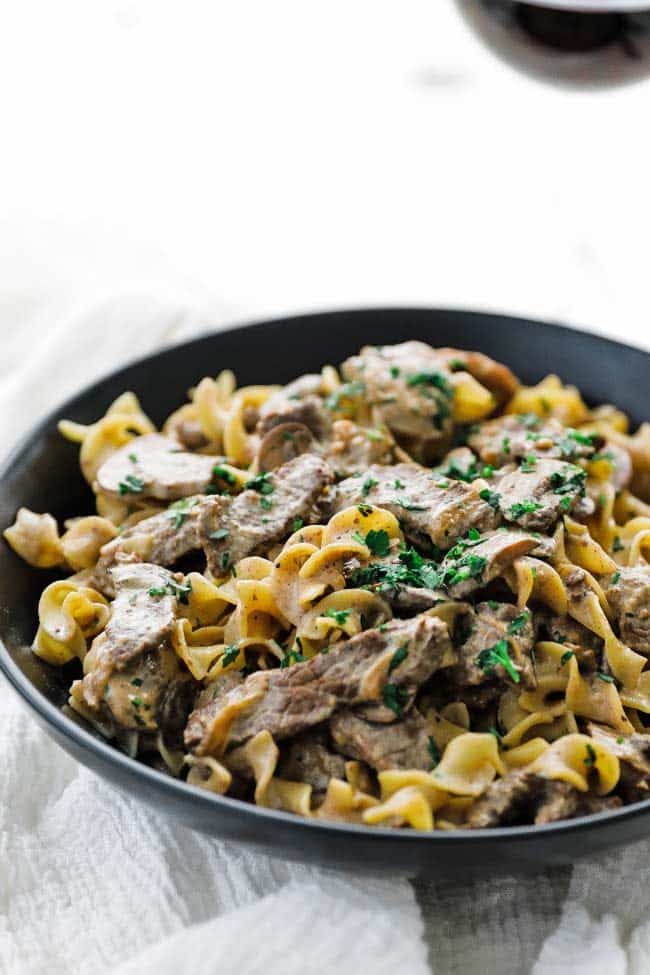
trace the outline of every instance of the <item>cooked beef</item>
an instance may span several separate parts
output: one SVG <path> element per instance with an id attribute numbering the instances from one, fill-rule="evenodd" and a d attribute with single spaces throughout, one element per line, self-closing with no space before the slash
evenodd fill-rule
<path id="1" fill-rule="evenodd" d="M 513 687 L 513 677 L 496 657 L 488 656 L 488 651 L 497 649 L 505 650 L 519 678 L 518 685 L 523 689 L 535 689 L 536 681 L 532 658 L 535 635 L 531 612 L 527 611 L 520 612 L 511 604 L 496 604 L 491 601 L 478 604 L 475 610 L 471 609 L 458 621 L 454 638 L 458 662 L 440 671 L 438 678 L 438 690 L 446 700 L 463 701 L 469 707 L 482 710 L 499 697 L 507 686 Z"/>
<path id="2" fill-rule="evenodd" d="M 332 421 L 330 413 L 319 396 L 309 394 L 300 399 L 286 398 L 284 394 L 274 394 L 260 409 L 260 417 L 257 424 L 257 434 L 263 438 L 273 427 L 287 423 L 299 423 L 305 426 L 310 430 L 317 440 L 324 440 L 328 436 Z"/>
<path id="3" fill-rule="evenodd" d="M 491 471 L 479 460 L 471 449 L 465 446 L 460 446 L 449 451 L 433 472 L 441 479 L 446 477 L 456 480 L 470 482 L 481 476 L 491 476 Z"/>
<path id="4" fill-rule="evenodd" d="M 466 540 L 450 551 L 442 562 L 440 568 L 448 593 L 455 598 L 461 598 L 499 577 L 515 560 L 531 552 L 537 544 L 537 539 L 533 536 L 520 531 L 508 530 L 496 530 L 472 541 L 471 547 Z"/>
<path id="5" fill-rule="evenodd" d="M 264 436 L 259 445 L 256 457 L 258 470 L 262 472 L 272 471 L 302 454 L 318 452 L 318 446 L 311 431 L 303 423 L 289 422 L 273 426 Z"/>
<path id="6" fill-rule="evenodd" d="M 170 646 L 162 645 L 154 649 L 146 651 L 122 670 L 114 670 L 107 682 L 104 690 L 102 703 L 120 728 L 142 731 L 164 730 L 167 740 L 179 741 L 192 706 L 198 685 L 182 667 L 176 654 Z M 86 690 L 85 682 L 82 682 L 82 691 Z M 84 698 L 88 702 L 88 695 L 84 693 Z"/>
<path id="7" fill-rule="evenodd" d="M 97 486 L 100 491 L 111 496 L 142 499 L 150 498 L 171 501 L 204 492 L 213 479 L 213 470 L 220 458 L 183 451 L 176 440 L 157 434 L 147 434 L 130 441 L 111 456 L 100 468 L 97 474 Z"/>
<path id="8" fill-rule="evenodd" d="M 617 796 L 603 798 L 586 795 L 563 781 L 547 779 L 530 772 L 516 771 L 494 781 L 485 792 L 473 805 L 468 816 L 467 825 L 471 828 L 485 828 L 533 823 L 537 825 L 582 815 L 589 815 L 606 809 L 617 808 L 621 803 Z"/>
<path id="9" fill-rule="evenodd" d="M 142 559 L 161 566 L 172 566 L 181 558 L 199 547 L 198 517 L 204 498 L 187 498 L 182 510 L 172 508 L 142 520 L 124 531 L 117 537 L 102 547 L 98 561 L 87 584 L 108 596 L 112 596 L 115 590 L 111 570 L 120 560 Z"/>
<path id="10" fill-rule="evenodd" d="M 312 786 L 314 792 L 324 792 L 327 788 L 330 778 L 345 779 L 345 760 L 327 747 L 327 735 L 319 729 L 312 729 L 295 738 L 283 748 L 276 772 L 282 778 L 306 783 Z"/>
<path id="11" fill-rule="evenodd" d="M 570 617 L 549 613 L 544 615 L 544 622 L 549 639 L 562 643 L 569 643 L 596 650 L 601 650 L 603 643 L 602 639 L 582 624 Z"/>
<path id="12" fill-rule="evenodd" d="M 392 460 L 393 443 L 390 437 L 378 430 L 367 430 L 348 420 L 336 420 L 333 425 L 330 437 L 324 448 L 324 456 L 335 472 L 337 478 L 344 478 L 366 471 L 371 464 L 389 464 Z"/>
<path id="13" fill-rule="evenodd" d="M 393 588 L 378 587 L 382 597 L 391 607 L 395 611 L 401 615 L 422 613 L 448 598 L 443 591 L 424 588 L 418 588 L 408 585 L 399 585 Z"/>
<path id="14" fill-rule="evenodd" d="M 415 544 L 447 550 L 473 528 L 484 531 L 494 527 L 498 522 L 498 514 L 486 501 L 480 498 L 478 486 L 439 478 L 426 470 L 415 465 L 405 463 L 391 466 L 372 465 L 367 471 L 365 477 L 350 477 L 339 484 L 336 506 L 340 510 L 354 504 L 367 503 L 389 510 L 398 518 L 405 534 Z"/>
<path id="15" fill-rule="evenodd" d="M 428 460 L 443 453 L 453 430 L 451 407 L 453 396 L 452 375 L 435 351 L 424 343 L 413 341 L 387 347 L 364 347 L 359 354 L 345 361 L 341 366 L 344 377 L 360 387 L 367 401 L 372 402 L 386 424 L 401 445 L 419 459 Z"/>
<path id="16" fill-rule="evenodd" d="M 389 725 L 371 723 L 360 717 L 350 708 L 337 712 L 330 720 L 330 731 L 337 748 L 346 756 L 364 762 L 378 771 L 389 769 L 419 769 L 429 771 L 432 767 L 431 730 L 427 722 L 417 710 L 413 709 L 400 720 Z"/>
<path id="17" fill-rule="evenodd" d="M 252 696 L 257 696 L 234 720 L 230 727 L 228 742 L 234 747 L 266 729 L 277 739 L 290 737 L 328 719 L 337 708 L 381 700 L 393 707 L 397 717 L 407 707 L 418 687 L 434 673 L 451 648 L 446 625 L 436 618 L 418 617 L 407 621 L 391 621 L 383 631 L 368 630 L 308 661 L 283 669 L 260 671 L 248 677 L 238 688 L 219 695 L 208 704 L 195 710 L 190 717 L 185 732 L 185 744 L 198 754 L 205 754 L 209 747 L 215 723 L 240 701 Z"/>
<path id="18" fill-rule="evenodd" d="M 650 566 L 641 565 L 629 568 L 623 567 L 614 575 L 607 577 L 605 591 L 608 600 L 616 616 L 622 641 L 631 648 L 646 656 L 650 656 Z"/>
<path id="19" fill-rule="evenodd" d="M 114 566 L 110 571 L 115 587 L 116 595 L 111 607 L 111 616 L 104 631 L 93 642 L 86 664 L 92 667 L 80 683 L 82 696 L 90 707 L 96 708 L 101 701 L 107 682 L 114 671 L 122 671 L 145 653 L 167 645 L 176 617 L 177 601 L 173 591 L 174 576 L 161 566 L 148 563 L 127 563 Z M 150 593 L 153 588 L 157 594 Z"/>
<path id="20" fill-rule="evenodd" d="M 635 733 L 625 736 L 593 723 L 588 723 L 588 732 L 598 744 L 602 745 L 620 760 L 620 776 L 618 789 L 627 803 L 650 798 L 650 735 Z"/>
<path id="21" fill-rule="evenodd" d="M 530 456 L 570 460 L 590 456 L 603 441 L 600 437 L 586 438 L 565 427 L 554 418 L 542 419 L 534 414 L 506 415 L 474 426 L 468 437 L 468 444 L 479 456 L 483 463 L 499 466 Z"/>
<path id="22" fill-rule="evenodd" d="M 287 537 L 293 530 L 293 526 L 297 518 L 308 524 L 318 522 L 323 515 L 316 504 L 333 480 L 333 474 L 322 458 L 314 454 L 304 454 L 285 464 L 276 471 L 257 480 L 259 490 L 250 487 L 234 498 L 220 496 L 205 500 L 201 506 L 199 517 L 199 535 L 207 558 L 210 571 L 216 576 L 222 576 L 228 567 L 244 557 L 266 550 L 270 545 Z"/>
<path id="23" fill-rule="evenodd" d="M 584 493 L 585 472 L 581 468 L 556 460 L 540 458 L 534 463 L 510 472 L 497 480 L 495 490 L 498 496 L 500 510 L 506 520 L 513 522 L 530 531 L 550 531 L 563 514 L 570 512 Z"/>

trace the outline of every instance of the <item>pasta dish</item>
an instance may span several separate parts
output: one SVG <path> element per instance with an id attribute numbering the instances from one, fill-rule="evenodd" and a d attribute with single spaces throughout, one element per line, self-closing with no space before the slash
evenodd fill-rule
<path id="1" fill-rule="evenodd" d="M 238 386 L 231 371 L 202 379 L 158 432 L 132 392 L 125 392 L 91 425 L 61 420 L 60 434 L 79 445 L 80 469 L 95 495 L 97 512 L 58 523 L 51 514 L 21 509 L 3 535 L 31 566 L 59 571 L 40 597 L 33 653 L 65 673 L 70 688 L 67 709 L 131 756 L 199 788 L 314 819 L 423 830 L 538 824 L 596 813 L 650 796 L 650 423 L 631 434 L 627 417 L 613 405 L 587 406 L 578 389 L 553 376 L 525 387 L 508 368 L 482 354 L 412 342 L 364 349 L 341 364 L 281 386 Z"/>

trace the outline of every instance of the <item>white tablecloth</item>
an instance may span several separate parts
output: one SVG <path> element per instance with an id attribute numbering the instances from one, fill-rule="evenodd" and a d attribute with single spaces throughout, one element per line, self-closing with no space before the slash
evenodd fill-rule
<path id="1" fill-rule="evenodd" d="M 569 321 L 646 344 L 647 87 L 573 96 L 528 81 L 499 66 L 467 35 L 448 0 L 364 0 L 313 5 L 297 2 L 130 0 L 27 0 L 4 11 L 0 43 L 0 101 L 3 123 L 0 195 L 0 445 L 7 450 L 33 420 L 88 381 L 128 358 L 224 322 L 299 309 L 369 303 L 421 303 L 490 308 Z M 76 765 L 47 740 L 4 687 L 0 689 L 0 971 L 19 975 L 127 972 L 261 973 L 388 972 L 500 975 L 573 973 L 641 975 L 650 969 L 648 844 L 535 878 L 450 884 L 368 881 L 280 863 L 184 831 L 121 795 Z"/>

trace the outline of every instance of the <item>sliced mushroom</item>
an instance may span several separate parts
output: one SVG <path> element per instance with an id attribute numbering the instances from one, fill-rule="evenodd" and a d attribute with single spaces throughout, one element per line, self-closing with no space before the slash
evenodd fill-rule
<path id="1" fill-rule="evenodd" d="M 313 434 L 304 424 L 292 422 L 278 425 L 272 428 L 261 440 L 257 454 L 257 467 L 259 471 L 271 471 L 281 466 L 285 463 L 305 453 L 312 453 L 317 452 L 316 444 Z"/>

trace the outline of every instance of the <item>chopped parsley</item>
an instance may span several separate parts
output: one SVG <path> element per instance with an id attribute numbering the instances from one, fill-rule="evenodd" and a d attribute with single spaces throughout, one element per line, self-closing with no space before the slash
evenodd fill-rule
<path id="1" fill-rule="evenodd" d="M 452 458 L 445 468 L 436 468 L 433 477 L 442 476 L 470 483 L 478 478 L 490 479 L 493 475 L 494 469 L 492 465 L 483 465 L 480 469 L 475 459 L 464 470 L 460 465 L 457 460 Z M 441 482 L 436 482 L 437 486 L 446 487 L 449 485 Z"/>
<path id="2" fill-rule="evenodd" d="M 397 667 L 407 658 L 409 653 L 408 644 L 404 644 L 404 645 L 395 650 L 391 659 L 388 672 L 390 673 Z"/>
<path id="3" fill-rule="evenodd" d="M 346 623 L 351 611 L 350 609 L 337 610 L 330 608 L 326 611 L 325 616 L 334 620 L 337 626 L 342 626 Z"/>
<path id="4" fill-rule="evenodd" d="M 232 644 L 227 646 L 225 651 L 221 658 L 221 663 L 223 669 L 236 661 L 240 653 L 238 644 Z"/>
<path id="5" fill-rule="evenodd" d="M 303 653 L 299 650 L 293 649 L 294 650 L 287 651 L 280 662 L 280 667 L 283 669 L 288 667 L 295 663 L 303 662 L 307 659 Z"/>
<path id="6" fill-rule="evenodd" d="M 580 468 L 572 467 L 567 467 L 563 472 L 555 471 L 551 476 L 550 481 L 553 493 L 561 495 L 572 494 L 584 497 L 585 491 L 586 472 Z"/>
<path id="7" fill-rule="evenodd" d="M 325 404 L 327 408 L 334 411 L 341 408 L 341 401 L 345 399 L 351 399 L 359 397 L 365 393 L 366 387 L 364 383 L 359 381 L 351 381 L 353 382 L 344 383 L 325 399 Z"/>
<path id="8" fill-rule="evenodd" d="M 220 528 L 208 534 L 208 538 L 215 541 L 219 541 L 227 538 L 229 534 L 229 530 L 224 528 Z"/>
<path id="9" fill-rule="evenodd" d="M 568 650 L 561 656 L 560 661 L 563 666 L 570 661 L 569 660 L 574 656 L 574 651 Z"/>
<path id="10" fill-rule="evenodd" d="M 363 482 L 361 492 L 363 497 L 367 497 L 368 494 L 371 489 L 380 483 L 378 481 L 370 477 L 369 477 Z"/>
<path id="11" fill-rule="evenodd" d="M 488 674 L 494 671 L 497 666 L 502 666 L 515 683 L 520 683 L 520 675 L 515 668 L 508 651 L 508 644 L 506 640 L 502 639 L 489 648 L 484 649 L 477 655 L 476 660 L 477 665 Z"/>
<path id="12" fill-rule="evenodd" d="M 612 575 L 611 582 L 612 585 L 616 585 L 619 582 L 621 574 L 619 570 Z"/>
<path id="13" fill-rule="evenodd" d="M 428 510 L 426 506 L 417 505 L 407 498 L 394 498 L 390 502 L 406 510 L 411 511 L 424 511 Z"/>
<path id="14" fill-rule="evenodd" d="M 506 436 L 502 440 L 501 448 L 503 453 L 508 456 L 511 452 L 511 441 L 510 437 Z"/>
<path id="15" fill-rule="evenodd" d="M 596 671 L 596 676 L 601 680 L 607 683 L 615 684 L 616 680 L 615 677 L 600 671 Z"/>
<path id="16" fill-rule="evenodd" d="M 520 471 L 526 473 L 531 472 L 535 469 L 537 462 L 537 457 L 532 454 L 528 454 L 525 459 L 521 461 L 520 466 Z"/>
<path id="17" fill-rule="evenodd" d="M 118 483 L 119 494 L 123 496 L 130 493 L 137 494 L 142 492 L 144 488 L 144 480 L 141 479 L 133 475 L 129 474 L 124 477 L 125 478 Z"/>
<path id="18" fill-rule="evenodd" d="M 237 478 L 233 473 L 221 465 L 216 465 L 213 469 L 212 473 L 214 477 L 220 478 L 230 485 L 233 486 L 237 484 Z"/>
<path id="19" fill-rule="evenodd" d="M 482 500 L 486 501 L 495 511 L 499 511 L 499 503 L 502 496 L 498 493 L 490 490 L 486 488 L 480 491 L 479 496 Z"/>
<path id="20" fill-rule="evenodd" d="M 595 462 L 603 460 L 609 461 L 613 465 L 611 466 L 616 466 L 614 455 L 611 450 L 606 450 L 594 454 L 589 458 L 590 462 Z"/>
<path id="21" fill-rule="evenodd" d="M 566 495 L 561 498 L 560 505 L 561 510 L 565 512 L 569 510 L 573 502 L 573 498 L 569 495 Z"/>
<path id="22" fill-rule="evenodd" d="M 618 535 L 613 539 L 612 552 L 618 552 L 623 550 L 624 546 L 621 541 Z"/>
<path id="23" fill-rule="evenodd" d="M 138 462 L 138 458 L 136 454 L 134 453 L 129 453 L 128 456 L 129 461 L 130 461 L 134 464 Z"/>
<path id="24" fill-rule="evenodd" d="M 521 632 L 530 618 L 530 613 L 528 610 L 524 610 L 514 618 L 507 628 L 507 633 L 510 635 L 514 635 Z"/>
<path id="25" fill-rule="evenodd" d="M 448 364 L 452 372 L 461 371 L 467 370 L 467 363 L 462 360 L 458 359 L 452 359 Z"/>
<path id="26" fill-rule="evenodd" d="M 593 746 L 589 742 L 586 745 L 586 757 L 584 758 L 584 762 L 585 766 L 590 767 L 595 766 L 597 759 L 597 754 Z"/>
<path id="27" fill-rule="evenodd" d="M 398 366 L 394 365 L 390 367 L 390 374 L 393 379 L 398 378 L 399 374 L 400 374 L 400 370 Z"/>
<path id="28" fill-rule="evenodd" d="M 541 504 L 531 499 L 526 499 L 521 502 L 516 502 L 511 505 L 509 511 L 510 514 L 514 519 L 536 511 L 541 507 Z"/>
<path id="29" fill-rule="evenodd" d="M 389 553 L 390 547 L 390 540 L 388 534 L 384 529 L 372 530 L 368 532 L 365 539 L 365 543 L 372 553 L 379 557 L 384 557 Z"/>
<path id="30" fill-rule="evenodd" d="M 170 505 L 166 512 L 166 516 L 174 521 L 174 528 L 178 531 L 191 510 L 197 503 L 198 498 L 184 498 Z"/>
<path id="31" fill-rule="evenodd" d="M 349 581 L 353 586 L 369 586 L 378 584 L 379 588 L 385 590 L 398 589 L 400 585 L 407 585 L 416 588 L 436 588 L 439 582 L 438 564 L 432 561 L 424 559 L 414 548 L 406 548 L 399 554 L 398 561 L 386 563 L 375 563 L 364 568 L 357 569 L 350 574 Z"/>
<path id="32" fill-rule="evenodd" d="M 301 517 L 297 517 L 293 523 L 293 532 L 297 532 L 304 527 L 304 521 Z"/>
<path id="33" fill-rule="evenodd" d="M 223 551 L 221 558 L 221 567 L 225 572 L 229 568 L 230 564 L 230 555 L 229 551 Z"/>
<path id="34" fill-rule="evenodd" d="M 409 695 L 407 689 L 392 683 L 387 683 L 384 687 L 382 695 L 384 704 L 399 717 L 403 716 L 404 705 L 407 703 Z"/>
<path id="35" fill-rule="evenodd" d="M 429 735 L 428 740 L 427 747 L 432 763 L 432 769 L 436 767 L 439 763 L 441 759 L 441 754 L 439 749 L 433 737 Z"/>
<path id="36" fill-rule="evenodd" d="M 500 748 L 502 745 L 503 737 L 496 727 L 492 726 L 487 730 L 496 740 Z"/>
<path id="37" fill-rule="evenodd" d="M 417 386 L 431 386 L 437 389 L 449 398 L 453 395 L 453 389 L 446 378 L 442 373 L 435 371 L 432 372 L 422 371 L 409 376 L 407 380 L 407 385 L 412 387 Z"/>
<path id="38" fill-rule="evenodd" d="M 357 509 L 363 517 L 367 517 L 371 514 L 373 510 L 373 506 L 368 504 L 361 503 L 357 505 Z"/>
<path id="39" fill-rule="evenodd" d="M 405 487 L 402 481 L 398 479 L 395 479 L 394 484 L 395 489 L 397 490 L 401 490 Z"/>
<path id="40" fill-rule="evenodd" d="M 130 683 L 134 686 L 138 687 L 142 686 L 143 682 L 143 678 L 140 678 L 136 677 L 132 679 Z"/>
<path id="41" fill-rule="evenodd" d="M 266 472 L 259 474 L 244 483 L 244 489 L 249 489 L 254 490 L 264 496 L 271 494 L 274 490 L 274 486 L 272 480 L 272 475 Z"/>
<path id="42" fill-rule="evenodd" d="M 265 511 L 269 511 L 273 506 L 273 501 L 269 497 L 262 495 L 260 498 L 260 504 L 261 508 Z"/>
<path id="43" fill-rule="evenodd" d="M 152 587 L 148 589 L 148 594 L 153 597 L 157 597 L 167 595 L 171 595 L 176 597 L 181 604 L 188 604 L 190 595 L 192 591 L 192 584 L 190 580 L 181 583 L 171 578 L 164 586 L 158 587 Z"/>

